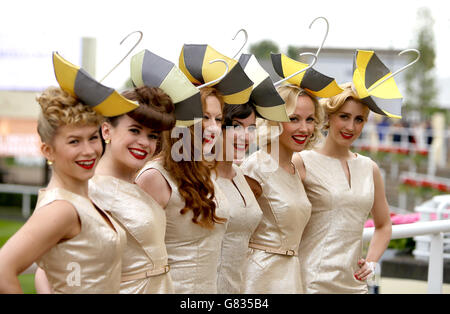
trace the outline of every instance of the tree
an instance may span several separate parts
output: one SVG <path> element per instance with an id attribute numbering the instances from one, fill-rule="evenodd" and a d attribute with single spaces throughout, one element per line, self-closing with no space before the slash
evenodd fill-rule
<path id="1" fill-rule="evenodd" d="M 434 20 L 428 8 L 420 8 L 417 13 L 418 19 L 418 30 L 412 46 L 419 50 L 421 54 L 419 61 L 406 71 L 405 77 L 407 92 L 407 97 L 405 97 L 405 111 L 416 110 L 420 111 L 422 115 L 429 116 L 437 105 L 436 99 L 437 95 L 437 89 L 435 83 L 435 75 L 434 71 L 435 65 L 435 45 L 433 28 Z M 416 58 L 415 54 L 411 54 L 410 62 Z"/>
<path id="2" fill-rule="evenodd" d="M 250 47 L 250 51 L 252 55 L 253 53 L 257 59 L 270 59 L 270 54 L 271 52 L 275 53 L 279 51 L 279 49 L 278 45 L 274 42 L 270 40 L 263 40 L 259 42 L 254 44 L 253 43 Z"/>

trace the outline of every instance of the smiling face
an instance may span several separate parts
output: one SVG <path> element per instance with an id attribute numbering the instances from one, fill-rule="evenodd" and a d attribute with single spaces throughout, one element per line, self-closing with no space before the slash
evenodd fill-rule
<path id="1" fill-rule="evenodd" d="M 42 146 L 42 151 L 44 155 L 49 161 L 53 162 L 53 171 L 61 178 L 65 181 L 69 180 L 73 182 L 84 182 L 91 178 L 94 174 L 94 170 L 98 159 L 101 155 L 102 149 L 100 135 L 98 129 L 98 125 L 63 125 L 58 128 L 51 144 L 44 143 Z"/>
<path id="2" fill-rule="evenodd" d="M 282 122 L 283 131 L 279 138 L 280 146 L 282 146 L 290 152 L 298 152 L 304 149 L 314 132 L 315 122 L 315 108 L 314 103 L 310 97 L 306 95 L 298 96 L 296 105 L 294 111 L 289 116 L 290 122 Z"/>
<path id="3" fill-rule="evenodd" d="M 209 154 L 212 148 L 221 134 L 222 112 L 221 105 L 217 97 L 213 96 L 207 96 L 206 99 L 203 112 L 202 126 L 203 130 L 203 150 L 205 154 Z"/>
<path id="4" fill-rule="evenodd" d="M 360 136 L 369 113 L 368 107 L 353 98 L 348 98 L 340 108 L 334 113 L 329 115 L 329 133 L 328 137 L 340 145 L 350 147 L 355 140 Z"/>
<path id="5" fill-rule="evenodd" d="M 140 169 L 150 157 L 154 154 L 159 137 L 159 133 L 153 131 L 153 130 L 142 125 L 127 115 L 124 115 L 118 119 L 114 126 L 106 122 L 102 125 L 102 131 L 104 139 L 110 141 L 106 149 L 108 154 L 114 158 L 114 162 L 118 168 L 119 167 L 133 171 Z"/>
<path id="6" fill-rule="evenodd" d="M 254 141 L 256 133 L 256 116 L 254 112 L 250 112 L 252 113 L 247 117 L 242 119 L 240 118 L 232 118 L 231 126 L 226 127 L 224 133 L 225 137 L 224 150 L 226 153 L 225 160 L 230 161 L 241 161 L 245 158 L 245 154 L 248 149 L 251 142 Z M 230 154 L 228 150 L 232 149 L 232 159 L 230 158 Z"/>

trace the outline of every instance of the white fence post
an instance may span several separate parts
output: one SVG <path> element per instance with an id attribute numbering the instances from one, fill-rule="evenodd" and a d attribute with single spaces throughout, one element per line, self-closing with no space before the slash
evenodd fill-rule
<path id="1" fill-rule="evenodd" d="M 30 216 L 31 208 L 31 198 L 30 194 L 24 193 L 22 196 L 22 214 L 23 218 L 27 218 Z"/>
<path id="2" fill-rule="evenodd" d="M 428 271 L 428 293 L 433 294 L 442 294 L 443 274 L 443 236 L 442 232 L 431 235 L 430 252 Z"/>

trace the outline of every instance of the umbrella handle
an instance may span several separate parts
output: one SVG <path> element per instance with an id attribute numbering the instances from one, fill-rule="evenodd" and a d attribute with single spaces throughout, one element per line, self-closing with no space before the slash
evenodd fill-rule
<path id="1" fill-rule="evenodd" d="M 327 29 L 326 27 L 326 32 L 322 41 L 316 53 L 317 58 L 327 38 L 329 31 L 329 24 L 328 20 L 324 17 L 321 16 L 316 18 L 310 23 L 309 28 L 310 30 L 315 21 L 317 21 L 319 19 L 323 19 L 326 23 Z"/>
<path id="2" fill-rule="evenodd" d="M 416 59 L 411 62 L 405 66 L 401 68 L 382 80 L 368 89 L 368 92 L 372 91 L 374 89 L 386 81 L 391 78 L 410 67 L 414 64 L 420 59 L 421 55 L 420 51 L 416 49 L 407 49 L 402 51 L 397 55 L 401 55 L 407 52 L 411 52 L 412 51 L 416 53 L 417 55 Z"/>
<path id="3" fill-rule="evenodd" d="M 143 32 L 141 31 L 135 31 L 128 34 L 125 38 L 124 37 L 120 43 L 120 45 L 131 35 L 135 33 L 140 33 L 140 37 L 136 43 L 135 44 L 121 60 L 98 82 L 101 82 L 115 70 L 128 56 L 136 47 L 141 41 L 143 37 Z"/>
<path id="4" fill-rule="evenodd" d="M 229 67 L 227 62 L 225 60 L 221 59 L 215 59 L 213 60 L 212 60 L 208 63 L 211 64 L 217 62 L 221 62 L 225 64 L 226 68 L 226 69 L 223 75 L 216 79 L 212 81 L 206 83 L 196 87 L 198 88 L 196 89 L 202 89 L 200 88 L 206 87 L 212 85 L 221 80 L 227 75 L 229 71 Z"/>
<path id="5" fill-rule="evenodd" d="M 243 32 L 245 36 L 245 40 L 244 43 L 238 51 L 232 58 L 233 59 L 235 59 L 239 53 L 240 53 L 247 43 L 248 41 L 248 34 L 246 30 L 244 29 L 240 29 L 235 35 L 233 38 L 234 41 L 236 37 L 240 32 Z"/>
<path id="6" fill-rule="evenodd" d="M 312 63 L 307 67 L 295 73 L 294 73 L 287 77 L 281 80 L 274 83 L 274 86 L 277 86 L 282 83 L 299 74 L 306 71 L 314 66 L 317 60 L 317 55 L 313 53 L 308 52 L 304 52 L 304 53 L 299 54 L 300 56 L 305 55 L 311 55 L 314 59 Z"/>

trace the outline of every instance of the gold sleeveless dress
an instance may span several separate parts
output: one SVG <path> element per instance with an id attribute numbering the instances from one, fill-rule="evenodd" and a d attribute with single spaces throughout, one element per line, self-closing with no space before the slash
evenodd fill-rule
<path id="1" fill-rule="evenodd" d="M 111 228 L 93 205 L 89 199 L 61 188 L 54 188 L 49 190 L 40 190 L 37 203 L 36 210 L 57 200 L 66 200 L 74 206 L 81 222 L 81 232 L 71 239 L 58 244 L 45 253 L 37 262 L 38 266 L 43 269 L 52 288 L 52 293 L 81 294 L 92 293 L 96 294 L 105 293 L 119 293 L 121 278 L 121 259 L 123 250 L 126 243 L 126 233 L 106 212 L 105 214 L 110 220 L 115 230 Z"/>
<path id="2" fill-rule="evenodd" d="M 299 251 L 304 287 L 306 293 L 367 293 L 367 284 L 354 278 L 354 274 L 359 268 L 357 262 L 362 256 L 362 236 L 364 224 L 373 205 L 374 195 L 373 168 L 371 159 L 358 154 L 356 158 L 348 161 L 351 185 L 347 180 L 340 160 L 312 151 L 301 151 L 301 155 L 306 169 L 305 188 L 312 205 L 312 214 L 309 222 L 304 232 Z"/>
<path id="3" fill-rule="evenodd" d="M 249 251 L 244 280 L 244 293 L 303 293 L 298 255 L 298 249 L 304 228 L 309 219 L 311 211 L 311 205 L 307 197 L 298 173 L 290 174 L 279 166 L 274 159 L 263 150 L 259 150 L 247 158 L 241 166 L 245 174 L 259 183 L 262 188 L 262 195 L 257 199 L 263 213 L 263 218 L 250 240 Z"/>
<path id="4" fill-rule="evenodd" d="M 146 170 L 153 168 L 159 171 L 164 177 L 172 189 L 171 196 L 165 209 L 166 217 L 166 229 L 165 240 L 172 279 L 175 293 L 182 294 L 212 294 L 217 293 L 217 269 L 219 262 L 222 239 L 226 228 L 226 224 L 215 224 L 214 229 L 208 229 L 192 222 L 193 212 L 189 211 L 183 215 L 179 212 L 184 206 L 184 200 L 178 191 L 177 184 L 168 172 L 164 168 L 159 160 L 154 160 L 147 163 L 142 170 L 138 173 L 138 177 Z M 213 179 L 215 187 L 216 205 L 216 215 L 223 218 L 228 218 L 228 202 Z"/>
<path id="5" fill-rule="evenodd" d="M 94 203 L 103 210 L 108 212 L 127 232 L 127 241 L 122 258 L 122 281 L 120 287 L 120 293 L 129 294 L 174 293 L 169 271 L 167 253 L 164 241 L 166 219 L 164 211 L 156 201 L 138 186 L 111 176 L 95 175 L 89 181 L 89 196 Z"/>
<path id="6" fill-rule="evenodd" d="M 230 205 L 229 210 L 229 219 L 222 244 L 220 263 L 218 269 L 218 292 L 223 294 L 230 293 L 237 294 L 243 292 L 243 276 L 244 266 L 246 262 L 249 240 L 262 218 L 262 212 L 244 176 L 242 171 L 237 165 L 233 165 L 236 175 L 232 180 L 220 177 L 215 180 L 222 191 L 226 195 Z"/>

